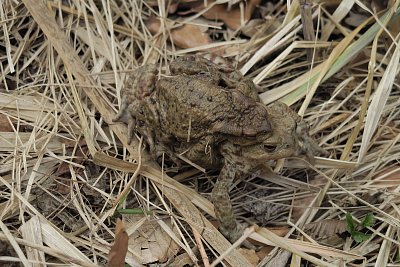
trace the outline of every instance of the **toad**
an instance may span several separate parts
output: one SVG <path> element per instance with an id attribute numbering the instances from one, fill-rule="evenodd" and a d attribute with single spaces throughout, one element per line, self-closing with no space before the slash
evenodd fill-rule
<path id="1" fill-rule="evenodd" d="M 175 154 L 180 154 L 189 160 L 207 169 L 217 168 L 221 170 L 212 192 L 212 200 L 217 218 L 220 223 L 220 231 L 232 242 L 238 239 L 242 232 L 242 228 L 236 221 L 229 196 L 230 187 L 235 179 L 242 179 L 267 165 L 269 161 L 289 157 L 305 156 L 312 162 L 314 154 L 322 151 L 309 135 L 307 126 L 300 116 L 283 103 L 275 103 L 267 107 L 260 102 L 253 82 L 234 69 L 217 65 L 203 58 L 195 57 L 185 57 L 179 60 L 173 61 L 169 64 L 170 74 L 161 76 L 156 66 L 149 64 L 138 68 L 130 78 L 121 93 L 122 105 L 114 121 L 125 122 L 128 126 L 128 135 L 131 140 L 135 129 L 143 136 L 149 147 L 151 154 L 156 160 L 165 152 L 173 162 L 180 162 Z"/>

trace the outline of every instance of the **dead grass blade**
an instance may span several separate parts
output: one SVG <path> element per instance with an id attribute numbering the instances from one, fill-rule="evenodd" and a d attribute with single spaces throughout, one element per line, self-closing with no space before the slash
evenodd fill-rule
<path id="1" fill-rule="evenodd" d="M 400 69 L 399 70 L 400 52 L 400 46 L 393 43 L 394 49 L 393 53 L 390 57 L 390 61 L 374 94 L 372 97 L 372 101 L 369 107 L 367 114 L 363 137 L 360 149 L 360 153 L 359 160 L 361 162 L 365 156 L 367 150 L 371 139 L 378 126 L 380 120 L 390 93 L 393 87 L 394 82 L 398 76 Z M 398 35 L 397 38 L 400 38 Z"/>
<path id="2" fill-rule="evenodd" d="M 269 245 L 276 246 L 280 247 L 293 253 L 319 266 L 327 266 L 332 267 L 336 265 L 334 265 L 316 258 L 306 253 L 314 253 L 320 255 L 333 256 L 337 258 L 342 258 L 348 260 L 360 259 L 364 258 L 354 254 L 348 253 L 319 245 L 314 244 L 302 241 L 294 240 L 289 239 L 280 237 L 274 234 L 270 231 L 265 228 L 261 228 L 257 230 L 257 234 L 251 235 L 251 238 Z"/>
<path id="3" fill-rule="evenodd" d="M 20 230 L 24 239 L 25 240 L 29 241 L 37 245 L 42 246 L 43 244 L 42 233 L 41 228 L 40 221 L 38 217 L 34 217 L 28 221 L 20 227 Z M 32 261 L 40 262 L 41 263 L 45 263 L 45 255 L 43 251 L 35 249 L 27 249 L 27 258 Z M 37 267 L 41 265 L 39 264 L 33 264 L 33 266 Z"/>
<path id="4" fill-rule="evenodd" d="M 337 49 L 337 55 L 330 56 L 331 60 L 330 64 L 325 64 L 317 66 L 312 70 L 289 83 L 275 89 L 278 93 L 283 90 L 291 92 L 279 100 L 289 105 L 291 105 L 296 102 L 307 94 L 308 95 L 310 90 L 312 95 L 318 86 L 319 83 L 324 81 L 329 78 L 339 70 L 364 48 L 374 37 L 380 28 L 380 24 L 376 22 L 357 40 L 350 45 L 349 44 L 352 39 L 347 39 L 343 45 Z M 394 13 L 390 11 L 387 12 L 379 19 L 385 23 L 393 17 L 400 15 L 400 9 Z M 260 94 L 260 96 L 264 103 L 269 104 L 269 95 L 274 92 L 271 91 Z M 359 26 L 353 33 L 354 36 L 363 28 Z M 322 68 L 326 68 L 323 72 Z M 303 104 L 304 108 L 307 105 Z"/>
<path id="5" fill-rule="evenodd" d="M 9 243 L 10 243 L 17 254 L 23 265 L 27 267 L 31 265 L 19 245 L 15 240 L 15 238 L 10 231 L 6 225 L 0 219 L 0 228 L 2 232 L 3 232 Z"/>

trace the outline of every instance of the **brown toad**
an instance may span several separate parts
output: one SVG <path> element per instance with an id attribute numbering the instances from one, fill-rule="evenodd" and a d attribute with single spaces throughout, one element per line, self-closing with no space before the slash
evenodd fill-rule
<path id="1" fill-rule="evenodd" d="M 220 222 L 220 230 L 232 242 L 241 235 L 241 228 L 236 222 L 228 192 L 234 179 L 246 177 L 248 173 L 258 170 L 272 160 L 288 157 L 306 155 L 311 161 L 315 153 L 321 150 L 310 137 L 305 122 L 285 104 L 276 103 L 266 108 L 260 101 L 252 81 L 242 76 L 238 71 L 216 65 L 202 58 L 189 57 L 171 62 L 170 67 L 171 75 L 157 78 L 158 70 L 154 65 L 146 65 L 139 68 L 130 79 L 122 94 L 122 106 L 115 120 L 128 123 L 128 134 L 131 139 L 135 127 L 148 143 L 152 155 L 157 159 L 162 153 L 166 153 L 176 162 L 175 154 L 181 154 L 191 161 L 205 168 L 220 168 L 221 171 L 212 193 L 212 200 L 217 218 Z"/>

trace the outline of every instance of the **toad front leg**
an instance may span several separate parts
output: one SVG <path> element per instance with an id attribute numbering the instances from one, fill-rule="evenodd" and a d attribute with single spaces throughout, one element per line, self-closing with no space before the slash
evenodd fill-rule
<path id="1" fill-rule="evenodd" d="M 233 212 L 232 205 L 229 195 L 230 188 L 235 178 L 243 178 L 246 174 L 242 171 L 240 171 L 236 163 L 226 161 L 218 177 L 218 179 L 213 189 L 212 194 L 212 201 L 214 205 L 215 214 L 220 224 L 220 231 L 229 241 L 234 242 L 242 235 L 243 229 L 237 222 L 235 216 Z"/>

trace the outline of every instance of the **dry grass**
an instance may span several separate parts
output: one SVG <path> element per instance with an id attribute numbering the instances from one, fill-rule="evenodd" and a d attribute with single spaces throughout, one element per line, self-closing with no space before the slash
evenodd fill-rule
<path id="1" fill-rule="evenodd" d="M 231 6 L 239 1 L 218 1 L 189 14 L 175 13 L 173 4 L 167 6 L 166 1 L 63 1 L 5 0 L 0 3 L 0 162 L 0 266 L 44 266 L 52 264 L 73 264 L 81 266 L 105 266 L 110 247 L 114 240 L 115 214 L 120 214 L 122 208 L 137 215 L 123 215 L 130 241 L 126 262 L 134 267 L 156 261 L 169 266 L 214 266 L 219 262 L 233 266 L 284 266 L 291 255 L 290 266 L 302 266 L 306 262 L 321 266 L 381 266 L 399 263 L 399 207 L 400 155 L 399 44 L 400 14 L 399 1 L 390 0 L 385 7 L 381 1 L 313 1 L 312 9 L 301 14 L 312 14 L 314 25 L 307 24 L 306 30 L 321 33 L 313 40 L 309 31 L 307 41 L 303 40 L 300 9 L 297 1 L 256 1 Z M 261 99 L 266 104 L 279 100 L 289 104 L 309 122 L 313 135 L 330 154 L 330 158 L 317 158 L 315 167 L 294 159 L 278 161 L 273 167 L 278 174 L 263 175 L 235 185 L 231 193 L 240 220 L 259 224 L 266 222 L 266 228 L 251 228 L 245 233 L 264 246 L 258 254 L 237 249 L 239 242 L 231 246 L 210 222 L 215 213 L 208 199 L 217 172 L 204 173 L 189 165 L 179 170 L 156 165 L 141 148 L 139 139 L 127 144 L 126 126 L 111 122 L 121 102 L 119 93 L 129 73 L 142 64 L 155 63 L 165 66 L 168 61 L 187 53 L 207 54 L 211 52 L 226 57 L 259 86 Z M 370 212 L 377 219 L 371 227 L 358 230 L 371 235 L 368 240 L 358 243 L 349 235 L 339 238 L 336 234 L 346 228 L 345 213 L 351 213 L 355 221 L 360 221 Z M 214 19 L 214 8 L 233 9 L 221 22 Z M 164 18 L 157 22 L 157 32 L 146 27 L 150 17 Z M 252 20 L 250 26 L 244 23 L 252 11 L 263 23 Z M 187 9 L 195 7 L 190 1 L 182 1 Z M 186 25 L 191 25 L 192 34 L 182 29 Z M 248 212 L 258 208 L 257 216 Z"/>

